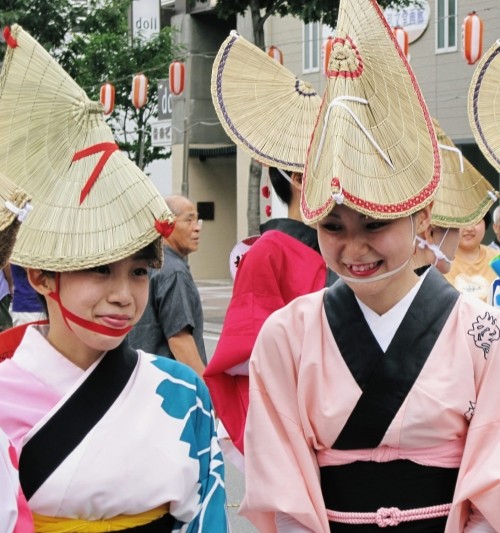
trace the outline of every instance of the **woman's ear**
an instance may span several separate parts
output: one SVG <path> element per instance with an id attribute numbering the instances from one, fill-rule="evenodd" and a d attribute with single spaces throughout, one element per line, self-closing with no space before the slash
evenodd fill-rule
<path id="1" fill-rule="evenodd" d="M 425 232 L 430 229 L 431 221 L 431 213 L 433 202 L 417 212 L 416 217 L 416 233 L 419 235 Z"/>
<path id="2" fill-rule="evenodd" d="M 55 290 L 55 279 L 51 276 L 45 272 L 40 269 L 35 269 L 27 268 L 27 278 L 30 284 L 34 290 L 43 295 L 47 295 Z"/>
<path id="3" fill-rule="evenodd" d="M 303 174 L 298 172 L 292 172 L 291 177 L 292 186 L 293 186 L 300 191 L 302 188 L 302 182 Z"/>

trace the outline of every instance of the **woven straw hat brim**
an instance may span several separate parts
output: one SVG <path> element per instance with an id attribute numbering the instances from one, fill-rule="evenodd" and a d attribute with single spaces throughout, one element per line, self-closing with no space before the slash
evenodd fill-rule
<path id="1" fill-rule="evenodd" d="M 7 203 L 11 203 L 14 208 L 20 209 L 24 209 L 27 205 L 30 199 L 27 194 L 4 175 L 0 172 L 0 268 L 3 268 L 8 261 L 12 251 L 19 228 L 21 223 L 16 213 L 7 207 Z"/>
<path id="2" fill-rule="evenodd" d="M 500 41 L 497 40 L 483 56 L 479 62 L 474 72 L 469 89 L 468 98 L 468 112 L 469 122 L 476 141 L 483 154 L 496 170 L 500 172 Z"/>
<path id="3" fill-rule="evenodd" d="M 115 146 L 112 131 L 104 121 L 101 103 L 90 101 L 85 93 L 41 46 L 19 26 L 14 25 L 11 32 L 18 46 L 8 48 L 0 78 L 0 167 L 14 182 L 32 195 L 34 209 L 20 229 L 11 261 L 22 266 L 57 271 L 71 271 L 117 261 L 133 254 L 159 237 L 154 220 L 173 220 L 173 216 L 149 178 L 119 150 L 110 152 L 108 147 Z M 102 169 L 86 197 L 84 192 L 96 167 L 104 161 Z M 92 147 L 95 153 L 73 160 L 75 154 Z"/>
<path id="4" fill-rule="evenodd" d="M 459 228 L 474 225 L 482 219 L 493 204 L 498 198 L 498 193 L 494 188 L 468 160 L 462 156 L 463 166 L 463 172 L 461 165 L 461 158 L 454 143 L 443 130 L 437 120 L 433 119 L 441 154 L 441 182 L 434 200 L 432 211 L 432 224 L 444 228 Z M 452 151 L 443 147 L 452 147 Z"/>
<path id="5" fill-rule="evenodd" d="M 213 64 L 211 86 L 213 102 L 220 121 L 229 137 L 240 147 L 254 158 L 264 164 L 292 171 L 303 172 L 307 148 L 309 141 L 321 103 L 321 99 L 311 85 L 299 79 L 287 69 L 244 38 L 232 32 L 222 45 Z"/>
<path id="6" fill-rule="evenodd" d="M 378 218 L 396 218 L 409 215 L 431 202 L 439 183 L 440 169 L 439 152 L 431 118 L 414 75 L 375 0 L 341 0 L 336 35 L 329 61 L 327 86 L 307 157 L 301 206 L 303 218 L 310 224 L 323 218 L 336 204 L 331 194 L 342 193 L 344 203 L 358 212 Z"/>

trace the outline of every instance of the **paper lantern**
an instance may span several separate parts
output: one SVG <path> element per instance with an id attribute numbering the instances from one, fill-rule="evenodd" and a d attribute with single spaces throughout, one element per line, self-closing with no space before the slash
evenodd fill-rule
<path id="1" fill-rule="evenodd" d="M 169 67 L 169 87 L 170 91 L 173 95 L 178 96 L 182 94 L 184 90 L 185 84 L 185 66 L 183 62 L 179 61 L 173 61 Z"/>
<path id="2" fill-rule="evenodd" d="M 104 114 L 107 115 L 113 111 L 115 102 L 115 88 L 113 84 L 107 82 L 101 86 L 100 91 L 100 101 L 104 108 Z"/>
<path id="3" fill-rule="evenodd" d="M 267 53 L 270 57 L 282 65 L 283 65 L 283 54 L 279 48 L 273 45 L 268 48 Z"/>
<path id="4" fill-rule="evenodd" d="M 408 58 L 409 42 L 409 38 L 408 33 L 403 27 L 397 26 L 392 28 L 396 41 L 401 49 L 406 58 Z"/>
<path id="5" fill-rule="evenodd" d="M 483 41 L 483 22 L 476 12 L 472 12 L 467 15 L 462 24 L 462 46 L 464 58 L 469 65 L 473 65 L 479 60 L 482 55 Z"/>
<path id="6" fill-rule="evenodd" d="M 140 73 L 135 75 L 133 79 L 132 88 L 132 101 L 134 106 L 138 109 L 142 107 L 146 104 L 148 98 L 147 94 L 148 90 L 148 78 L 144 74 Z"/>

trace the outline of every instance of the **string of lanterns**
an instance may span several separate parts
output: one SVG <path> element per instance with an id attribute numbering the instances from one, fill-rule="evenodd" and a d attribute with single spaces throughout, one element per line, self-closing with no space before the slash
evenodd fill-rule
<path id="1" fill-rule="evenodd" d="M 132 94 L 131 98 L 134 106 L 139 109 L 147 103 L 148 97 L 149 80 L 144 73 L 139 73 L 133 76 L 132 85 Z M 185 85 L 185 66 L 183 62 L 175 60 L 169 65 L 169 88 L 171 93 L 176 96 L 180 96 L 183 93 Z M 100 101 L 103 106 L 105 115 L 111 114 L 114 109 L 115 99 L 115 87 L 111 82 L 105 82 L 100 89 Z"/>

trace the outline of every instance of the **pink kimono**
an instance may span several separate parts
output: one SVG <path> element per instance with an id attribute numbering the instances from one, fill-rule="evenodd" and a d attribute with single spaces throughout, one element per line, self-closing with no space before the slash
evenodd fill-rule
<path id="1" fill-rule="evenodd" d="M 241 511 L 264 533 L 276 532 L 275 513 L 286 513 L 314 533 L 335 531 L 335 524 L 328 521 L 324 496 L 320 482 L 320 468 L 365 461 L 383 463 L 403 459 L 425 467 L 459 470 L 455 493 L 451 489 L 447 503 L 452 503 L 445 533 L 463 532 L 471 501 L 495 530 L 500 530 L 500 325 L 499 311 L 475 299 L 457 295 L 449 301 L 447 310 L 442 308 L 441 296 L 455 290 L 432 268 L 419 290 L 386 352 L 375 365 L 372 356 L 378 350 L 369 337 L 369 329 L 350 290 L 341 282 L 346 290 L 336 296 L 337 314 L 329 308 L 328 290 L 301 297 L 270 317 L 261 330 L 250 363 L 250 402 L 245 438 L 246 493 Z M 376 427 L 399 388 L 413 369 L 420 347 L 433 336 L 420 365 L 399 402 L 399 406 L 387 421 L 387 429 L 377 435 Z M 371 402 L 363 402 L 365 384 L 360 376 L 372 364 L 367 380 L 385 364 L 393 364 L 395 369 L 386 387 L 379 390 Z M 345 430 L 354 421 L 350 414 L 358 410 L 366 415 L 356 420 L 362 428 L 359 438 L 369 443 L 355 448 Z M 373 425 L 375 439 L 369 444 Z"/>
<path id="2" fill-rule="evenodd" d="M 264 322 L 272 312 L 281 308 L 298 296 L 325 288 L 327 278 L 327 267 L 318 250 L 316 231 L 299 222 L 288 219 L 273 219 L 273 228 L 265 232 L 244 256 L 238 268 L 232 298 L 227 311 L 222 332 L 215 352 L 204 374 L 205 382 L 209 388 L 216 412 L 222 421 L 236 448 L 243 452 L 243 436 L 248 406 L 248 361 L 258 333 Z"/>

